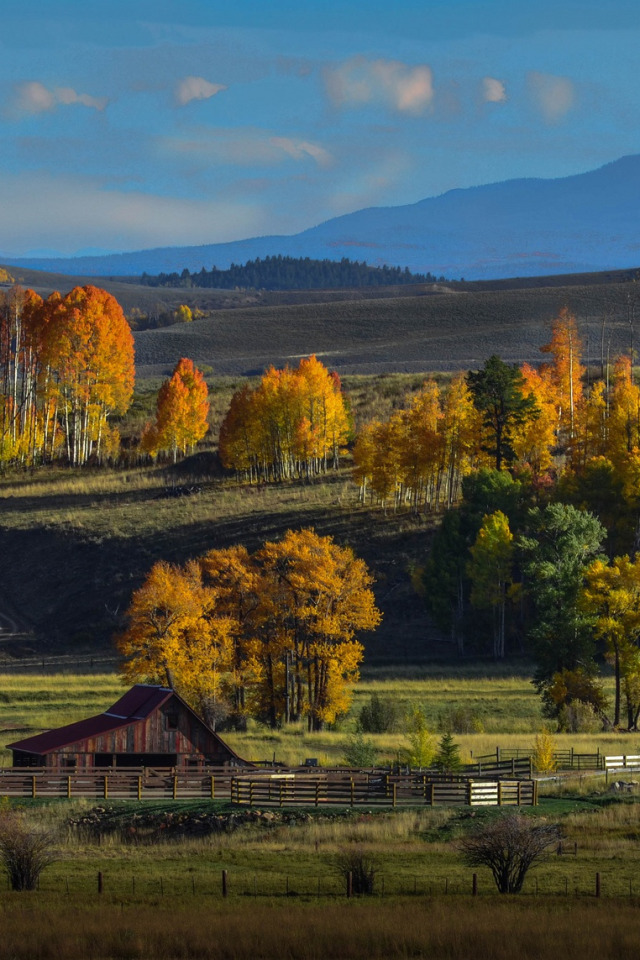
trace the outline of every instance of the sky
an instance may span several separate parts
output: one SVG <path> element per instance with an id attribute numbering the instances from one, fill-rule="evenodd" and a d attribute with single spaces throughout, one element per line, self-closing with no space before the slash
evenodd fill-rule
<path id="1" fill-rule="evenodd" d="M 366 207 L 410 204 L 449 190 L 521 177 L 561 177 L 584 172 L 640 150 L 640 4 L 635 0 L 424 0 L 138 0 L 3 0 L 0 40 L 0 256 L 73 255 L 222 242 L 264 235 L 296 233 L 333 217 Z"/>

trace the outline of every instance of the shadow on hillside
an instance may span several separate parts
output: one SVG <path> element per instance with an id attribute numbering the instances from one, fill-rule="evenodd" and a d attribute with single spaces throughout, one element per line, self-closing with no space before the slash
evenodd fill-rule
<path id="1" fill-rule="evenodd" d="M 37 527 L 26 530 L 0 529 L 0 552 L 5 559 L 5 591 L 18 610 L 26 612 L 47 650 L 106 649 L 122 624 L 133 591 L 141 585 L 152 564 L 161 559 L 178 564 L 209 550 L 244 543 L 251 552 L 268 540 L 280 538 L 287 530 L 311 526 L 320 534 L 332 536 L 340 545 L 349 545 L 368 565 L 377 580 L 374 588 L 378 605 L 383 612 L 383 623 L 375 633 L 364 636 L 368 662 L 399 662 L 418 661 L 426 655 L 425 644 L 438 638 L 428 621 L 423 602 L 411 588 L 409 565 L 421 562 L 426 554 L 432 523 L 406 514 L 385 517 L 382 511 L 358 507 L 343 508 L 301 504 L 292 509 L 253 512 L 227 519 L 212 518 L 164 529 L 147 536 L 100 538 L 84 536 L 83 530 Z M 261 496 L 257 491 L 246 495 L 249 500 Z"/>

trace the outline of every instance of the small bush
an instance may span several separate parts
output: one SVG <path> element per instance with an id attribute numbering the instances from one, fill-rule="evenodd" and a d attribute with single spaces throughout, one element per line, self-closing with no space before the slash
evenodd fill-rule
<path id="1" fill-rule="evenodd" d="M 343 752 L 343 759 L 346 765 L 352 767 L 364 768 L 373 767 L 376 763 L 378 751 L 372 741 L 365 738 L 361 730 L 357 730 L 355 733 L 349 736 Z"/>
<path id="2" fill-rule="evenodd" d="M 600 732 L 603 728 L 602 719 L 591 704 L 580 701 L 574 701 L 561 706 L 557 714 L 558 730 L 562 732 L 575 733 L 593 733 Z"/>
<path id="3" fill-rule="evenodd" d="M 482 720 L 478 713 L 467 707 L 462 706 L 460 707 L 453 707 L 438 716 L 438 731 L 443 732 L 461 734 L 476 733 L 480 733 L 484 732 L 484 725 Z"/>
<path id="4" fill-rule="evenodd" d="M 383 699 L 375 692 L 371 697 L 369 703 L 362 706 L 358 720 L 358 726 L 364 733 L 383 733 L 396 731 L 401 727 L 404 711 L 398 705 L 387 699 Z"/>
<path id="5" fill-rule="evenodd" d="M 411 714 L 406 734 L 408 745 L 402 753 L 402 759 L 409 767 L 429 767 L 433 762 L 436 751 L 435 741 L 427 726 L 425 714 L 420 708 L 416 708 Z"/>
<path id="6" fill-rule="evenodd" d="M 0 861 L 7 873 L 12 890 L 20 891 L 36 889 L 40 875 L 45 868 L 56 861 L 57 857 L 53 849 L 54 839 L 51 833 L 30 827 L 23 815 L 10 811 L 3 811 L 0 817 Z"/>
<path id="7" fill-rule="evenodd" d="M 374 858 L 366 853 L 360 846 L 342 849 L 335 857 L 335 866 L 338 873 L 345 880 L 345 886 L 351 873 L 353 893 L 359 895 L 371 895 L 374 891 L 374 882 L 377 869 L 377 864 Z"/>
<path id="8" fill-rule="evenodd" d="M 543 860 L 549 847 L 556 845 L 561 838 L 559 825 L 542 823 L 521 814 L 509 814 L 481 827 L 461 840 L 459 845 L 466 863 L 471 866 L 487 866 L 491 871 L 497 887 L 500 893 L 517 893 L 521 891 L 527 872 L 532 865 Z"/>

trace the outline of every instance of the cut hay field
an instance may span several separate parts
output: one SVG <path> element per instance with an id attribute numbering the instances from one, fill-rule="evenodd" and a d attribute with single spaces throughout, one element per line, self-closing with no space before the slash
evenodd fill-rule
<path id="1" fill-rule="evenodd" d="M 384 299 L 253 307 L 217 311 L 209 318 L 155 330 L 143 330 L 136 334 L 136 362 L 140 377 L 165 375 L 181 355 L 212 367 L 216 375 L 247 376 L 258 374 L 268 365 L 296 364 L 300 357 L 316 353 L 326 365 L 342 374 L 369 374 L 385 372 L 454 371 L 479 367 L 494 352 L 509 362 L 541 362 L 540 346 L 549 340 L 549 322 L 566 306 L 578 315 L 585 340 L 590 344 L 590 362 L 600 362 L 602 317 L 607 316 L 604 351 L 609 347 L 612 357 L 629 347 L 628 284 L 604 284 L 596 286 L 553 287 L 515 290 L 458 291 L 427 297 L 396 297 Z"/>

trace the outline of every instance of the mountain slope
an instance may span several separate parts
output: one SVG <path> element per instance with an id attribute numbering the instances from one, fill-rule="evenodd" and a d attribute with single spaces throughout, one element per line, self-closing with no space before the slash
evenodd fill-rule
<path id="1" fill-rule="evenodd" d="M 161 248 L 106 256 L 48 259 L 9 259 L 5 262 L 70 274 L 78 273 L 100 276 L 166 272 L 227 266 L 266 255 L 339 259 L 343 256 L 376 264 L 386 263 L 454 278 L 479 279 L 595 271 L 636 266 L 640 260 L 640 155 L 626 157 L 587 173 L 555 180 L 521 179 L 453 191 L 409 205 L 366 209 L 327 221 L 294 236 L 275 236 L 194 247 Z"/>

